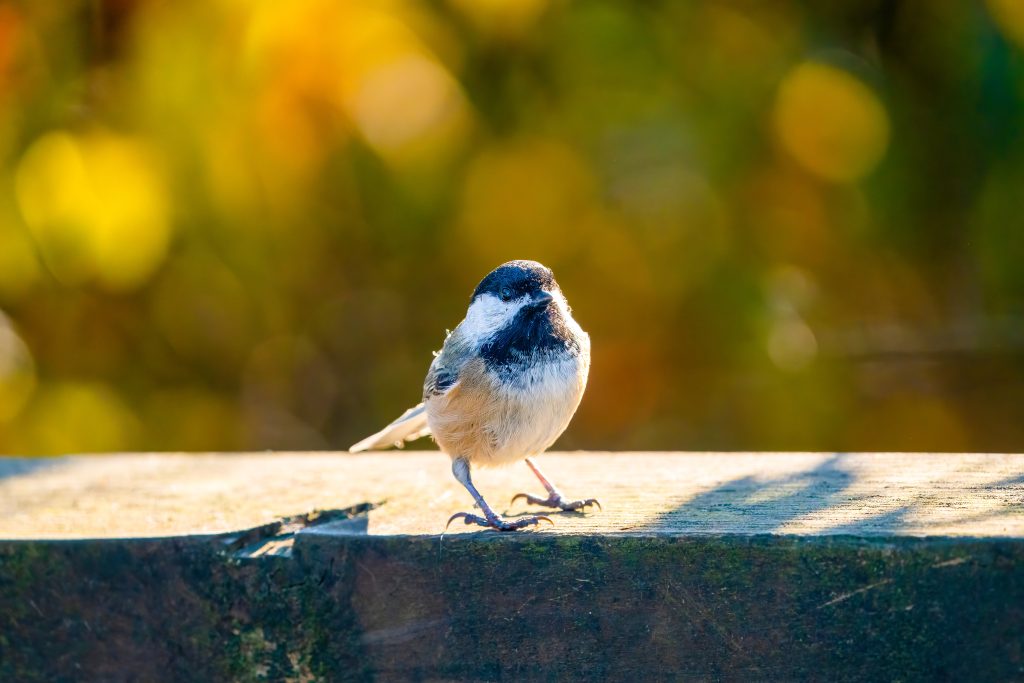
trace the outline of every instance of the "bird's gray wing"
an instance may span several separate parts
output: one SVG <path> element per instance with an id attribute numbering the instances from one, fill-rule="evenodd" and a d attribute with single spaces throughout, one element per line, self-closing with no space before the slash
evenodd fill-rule
<path id="1" fill-rule="evenodd" d="M 438 365 L 436 357 L 424 381 L 423 395 L 424 401 L 447 393 L 458 382 L 458 370 L 449 366 Z"/>
<path id="2" fill-rule="evenodd" d="M 460 333 L 460 328 L 448 335 L 441 350 L 435 357 L 429 369 L 424 382 L 423 393 L 423 398 L 425 402 L 449 392 L 458 382 L 461 371 L 471 356 L 471 349 Z"/>
<path id="3" fill-rule="evenodd" d="M 435 357 L 429 369 L 424 383 L 423 402 L 410 409 L 383 429 L 351 446 L 349 451 L 353 453 L 373 449 L 380 449 L 392 447 L 402 447 L 405 443 L 431 434 L 426 415 L 425 402 L 448 392 L 457 384 L 459 372 L 469 356 L 468 348 L 466 348 L 457 332 L 449 334 L 442 349 Z"/>

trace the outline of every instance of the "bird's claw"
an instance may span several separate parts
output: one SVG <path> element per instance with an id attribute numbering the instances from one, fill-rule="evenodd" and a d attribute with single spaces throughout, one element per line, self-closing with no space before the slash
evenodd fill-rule
<path id="1" fill-rule="evenodd" d="M 553 526 L 554 522 L 548 517 L 541 515 L 516 519 L 515 521 L 509 521 L 498 518 L 490 519 L 464 512 L 458 512 L 451 516 L 446 524 L 445 532 L 452 522 L 461 517 L 466 525 L 474 524 L 499 531 L 513 531 L 524 528 L 531 525 L 538 525 L 541 521 L 545 521 L 549 523 Z"/>
<path id="2" fill-rule="evenodd" d="M 596 498 L 591 498 L 583 500 L 570 501 L 566 501 L 558 494 L 552 494 L 548 498 L 544 499 L 525 493 L 518 493 L 512 499 L 510 504 L 514 504 L 518 499 L 523 498 L 530 504 L 546 506 L 547 507 L 558 508 L 564 511 L 579 511 L 586 507 L 593 505 L 604 511 L 600 503 Z"/>

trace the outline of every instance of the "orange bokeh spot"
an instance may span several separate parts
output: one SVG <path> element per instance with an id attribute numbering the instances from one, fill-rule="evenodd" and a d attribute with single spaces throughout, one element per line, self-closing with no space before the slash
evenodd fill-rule
<path id="1" fill-rule="evenodd" d="M 885 154 L 889 139 L 889 121 L 884 107 L 871 89 L 847 71 L 821 63 L 805 62 L 794 68 L 783 80 L 779 88 L 774 110 L 774 129 L 781 146 L 805 169 L 827 180 L 838 182 L 854 182 L 873 170 Z"/>

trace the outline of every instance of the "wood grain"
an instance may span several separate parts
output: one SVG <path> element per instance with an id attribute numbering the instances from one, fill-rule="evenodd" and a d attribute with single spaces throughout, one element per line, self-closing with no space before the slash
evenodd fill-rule
<path id="1" fill-rule="evenodd" d="M 552 514 L 556 526 L 530 533 L 592 535 L 645 534 L 789 534 L 814 536 L 827 534 L 1004 537 L 1024 537 L 1024 454 L 649 453 L 548 453 L 538 460 L 548 476 L 570 497 L 598 497 L 604 511 Z M 371 535 L 439 535 L 451 513 L 470 509 L 471 499 L 450 474 L 448 457 L 438 452 L 394 452 L 360 455 L 321 453 L 170 454 L 127 454 L 39 459 L 0 458 L 0 539 L 51 539 L 145 537 L 219 533 L 253 527 L 288 516 L 367 503 L 383 503 L 370 512 L 366 532 Z M 477 486 L 496 510 L 512 516 L 540 509 L 507 502 L 518 491 L 544 492 L 524 464 L 473 472 Z M 477 527 L 452 524 L 449 534 L 479 531 Z"/>

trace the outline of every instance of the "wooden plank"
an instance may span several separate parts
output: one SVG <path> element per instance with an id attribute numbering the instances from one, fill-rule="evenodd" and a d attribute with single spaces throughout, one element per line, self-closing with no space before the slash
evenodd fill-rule
<path id="1" fill-rule="evenodd" d="M 548 472 L 570 495 L 602 497 L 606 512 L 555 515 L 556 527 L 526 533 L 436 533 L 469 498 L 449 476 L 446 457 L 434 452 L 359 455 L 323 454 L 129 455 L 0 461 L 0 680 L 304 680 L 1015 680 L 1024 677 L 1024 549 L 1021 503 L 1024 486 L 1024 457 L 1016 455 L 557 453 L 544 458 Z M 538 490 L 525 466 L 479 473 L 479 485 L 496 504 L 521 489 Z M 309 511 L 352 508 L 315 517 Z M 367 513 L 365 504 L 387 500 Z"/>
<path id="2" fill-rule="evenodd" d="M 540 465 L 568 496 L 600 498 L 604 511 L 551 514 L 556 526 L 541 529 L 544 534 L 757 534 L 1024 537 L 1024 455 L 1009 454 L 662 453 L 560 453 L 541 456 Z M 258 526 L 286 516 L 384 502 L 369 513 L 364 532 L 373 535 L 439 535 L 451 513 L 470 509 L 471 498 L 451 476 L 447 457 L 437 452 L 387 452 L 356 455 L 335 453 L 131 454 L 40 459 L 0 458 L 0 539 L 47 539 L 143 537 L 220 533 Z M 518 491 L 543 491 L 524 464 L 475 473 L 476 484 L 496 509 L 513 516 L 541 509 L 507 502 Z M 456 522 L 449 534 L 479 531 Z"/>

